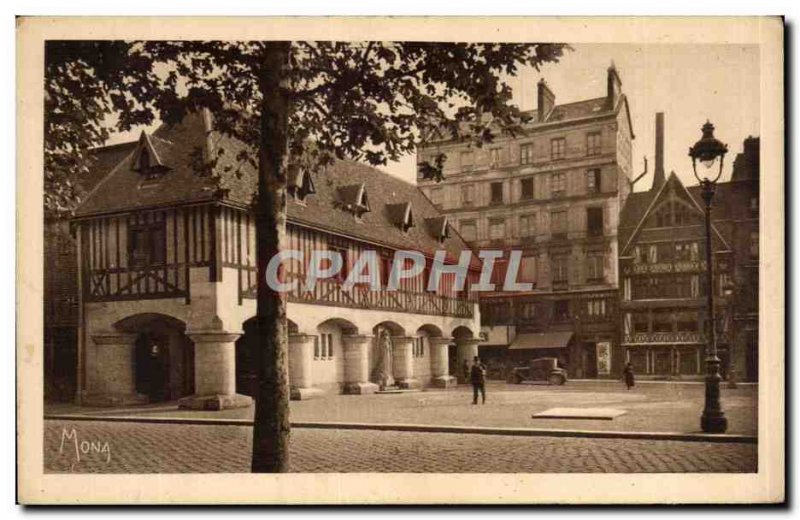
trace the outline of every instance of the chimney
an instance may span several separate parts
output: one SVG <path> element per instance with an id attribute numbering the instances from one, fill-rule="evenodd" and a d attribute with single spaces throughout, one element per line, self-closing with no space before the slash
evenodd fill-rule
<path id="1" fill-rule="evenodd" d="M 543 78 L 537 84 L 537 96 L 538 118 L 538 122 L 543 122 L 553 109 L 555 102 L 555 96 L 549 88 Z"/>
<path id="2" fill-rule="evenodd" d="M 657 191 L 665 182 L 664 157 L 664 113 L 661 112 L 656 113 L 655 127 L 655 168 L 652 189 Z"/>
<path id="3" fill-rule="evenodd" d="M 622 83 L 617 72 L 615 65 L 613 61 L 607 70 L 607 102 L 609 106 L 609 110 L 613 110 L 617 105 L 617 103 L 621 95 L 621 87 Z"/>

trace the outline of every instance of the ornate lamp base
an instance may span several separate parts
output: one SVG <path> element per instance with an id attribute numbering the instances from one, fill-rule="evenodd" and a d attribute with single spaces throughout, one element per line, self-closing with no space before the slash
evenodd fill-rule
<path id="1" fill-rule="evenodd" d="M 706 360 L 707 368 L 707 375 L 705 381 L 705 406 L 701 418 L 701 428 L 703 432 L 710 433 L 724 433 L 727 429 L 727 420 L 721 407 L 720 398 L 720 386 L 721 378 L 719 371 L 720 361 L 715 355 Z"/>

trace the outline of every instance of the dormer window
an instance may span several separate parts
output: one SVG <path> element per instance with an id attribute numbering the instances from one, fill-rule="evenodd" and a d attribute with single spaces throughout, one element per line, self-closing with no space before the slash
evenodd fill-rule
<path id="1" fill-rule="evenodd" d="M 410 228 L 414 226 L 413 216 L 410 202 L 404 202 L 406 203 L 387 204 L 386 209 L 393 224 L 400 228 L 403 232 L 407 232 Z"/>
<path id="2" fill-rule="evenodd" d="M 311 174 L 306 169 L 296 166 L 289 166 L 289 176 L 287 180 L 287 192 L 299 202 L 303 202 L 308 195 L 316 193 L 316 191 Z"/>
<path id="3" fill-rule="evenodd" d="M 351 185 L 340 187 L 338 190 L 339 199 L 338 204 L 344 209 L 354 214 L 355 218 L 359 218 L 365 213 L 371 211 L 364 184 Z"/>
<path id="4" fill-rule="evenodd" d="M 170 169 L 163 163 L 153 143 L 153 140 L 144 132 L 142 132 L 132 168 L 142 174 L 146 181 L 150 181 L 158 179 Z"/>
<path id="5" fill-rule="evenodd" d="M 149 154 L 147 150 L 142 150 L 139 161 L 139 170 L 146 174 L 150 172 L 150 158 Z"/>
<path id="6" fill-rule="evenodd" d="M 432 237 L 436 239 L 440 244 L 450 237 L 449 228 L 449 224 L 447 216 L 440 216 L 426 219 L 427 228 Z"/>

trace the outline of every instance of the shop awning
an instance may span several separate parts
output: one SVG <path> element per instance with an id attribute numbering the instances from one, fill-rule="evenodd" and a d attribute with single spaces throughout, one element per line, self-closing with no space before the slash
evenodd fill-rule
<path id="1" fill-rule="evenodd" d="M 510 345 L 509 350 L 540 349 L 551 349 L 567 347 L 574 333 L 572 332 L 549 332 L 545 333 L 527 333 L 519 334 Z"/>

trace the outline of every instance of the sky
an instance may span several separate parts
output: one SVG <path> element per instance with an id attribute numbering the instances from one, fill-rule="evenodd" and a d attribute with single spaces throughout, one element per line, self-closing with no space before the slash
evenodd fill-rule
<path id="1" fill-rule="evenodd" d="M 555 95 L 557 104 L 566 103 L 604 96 L 606 91 L 606 70 L 613 60 L 622 81 L 622 89 L 628 98 L 635 137 L 632 152 L 633 169 L 636 176 L 643 170 L 643 157 L 648 157 L 648 174 L 634 186 L 635 191 L 650 189 L 654 167 L 655 112 L 665 112 L 665 172 L 674 171 L 686 185 L 696 184 L 687 149 L 701 137 L 701 126 L 708 119 L 716 126 L 715 136 L 729 146 L 722 180 L 729 179 L 733 160 L 742 147 L 742 142 L 748 135 L 759 136 L 760 114 L 759 77 L 759 49 L 758 45 L 638 44 L 574 44 L 558 63 L 547 64 L 540 69 L 526 68 L 516 77 L 509 80 L 516 102 L 523 110 L 536 109 L 536 83 L 543 77 Z M 411 155 L 382 168 L 390 173 L 413 183 L 416 178 L 415 156 Z M 111 144 L 137 138 L 141 128 L 112 137 Z"/>

